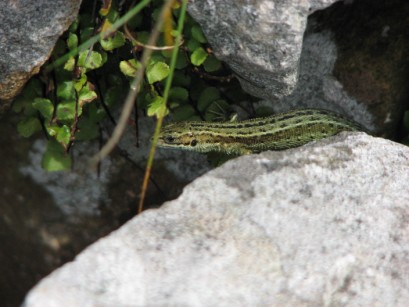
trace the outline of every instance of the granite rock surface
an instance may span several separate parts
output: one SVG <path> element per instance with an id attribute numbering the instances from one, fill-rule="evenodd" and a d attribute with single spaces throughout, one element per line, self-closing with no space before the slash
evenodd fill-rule
<path id="1" fill-rule="evenodd" d="M 316 306 L 320 305 L 353 306 L 403 306 L 409 299 L 409 186 L 409 149 L 402 145 L 361 133 L 343 134 L 291 150 L 242 157 L 231 161 L 199 178 L 186 187 L 182 195 L 159 209 L 149 210 L 138 216 L 116 231 L 87 248 L 72 262 L 65 265 L 41 281 L 26 297 L 25 306 L 266 306 Z"/>

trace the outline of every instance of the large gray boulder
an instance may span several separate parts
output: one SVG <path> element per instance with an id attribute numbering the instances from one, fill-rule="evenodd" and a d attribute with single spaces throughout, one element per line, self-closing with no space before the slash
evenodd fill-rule
<path id="1" fill-rule="evenodd" d="M 23 86 L 31 76 L 39 72 L 40 68 L 49 57 L 52 50 L 58 38 L 69 26 L 76 18 L 81 2 L 81 0 L 8 0 L 3 0 L 0 6 L 0 110 L 6 108 L 13 97 L 18 94 Z"/>
<path id="2" fill-rule="evenodd" d="M 375 306 L 404 306 L 409 299 L 409 148 L 383 139 L 371 137 L 363 133 L 344 134 L 295 149 L 279 152 L 269 152 L 235 159 L 201 177 L 186 187 L 182 195 L 159 209 L 144 212 L 107 237 L 90 246 L 72 262 L 65 265 L 41 281 L 26 297 L 25 306 L 274 306 Z"/>
<path id="3" fill-rule="evenodd" d="M 304 33 L 307 23 L 308 16 L 317 10 L 327 7 L 339 0 L 315 0 L 303 1 L 269 0 L 247 1 L 227 0 L 223 1 L 207 0 L 196 0 L 190 2 L 188 8 L 189 12 L 201 25 L 217 57 L 226 62 L 236 73 L 243 88 L 249 93 L 258 97 L 277 100 L 290 94 L 297 84 L 298 71 Z"/>

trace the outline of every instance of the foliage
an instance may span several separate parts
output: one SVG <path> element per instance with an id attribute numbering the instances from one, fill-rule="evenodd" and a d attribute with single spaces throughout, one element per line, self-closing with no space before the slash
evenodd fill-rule
<path id="1" fill-rule="evenodd" d="M 69 169 L 71 165 L 70 150 L 74 142 L 92 140 L 99 137 L 101 121 L 112 118 L 110 112 L 122 102 L 129 88 L 130 81 L 141 67 L 141 54 L 150 32 L 152 23 L 158 18 L 158 14 L 162 1 L 145 1 L 140 1 L 138 14 L 128 14 L 135 9 L 129 7 L 133 1 L 105 0 L 93 19 L 91 1 L 84 1 L 80 15 L 65 34 L 58 40 L 50 59 L 53 69 L 44 71 L 37 77 L 30 80 L 19 97 L 15 100 L 13 109 L 21 114 L 21 119 L 17 127 L 19 133 L 24 137 L 28 137 L 41 130 L 46 134 L 49 141 L 43 160 L 43 167 L 49 171 Z M 193 19 L 187 16 L 183 29 L 183 43 L 175 55 L 174 71 L 170 71 L 172 50 L 158 50 L 154 52 L 146 67 L 145 78 L 136 101 L 136 106 L 145 110 L 148 116 L 162 117 L 170 114 L 174 120 L 225 120 L 230 117 L 232 100 L 228 92 L 240 92 L 237 83 L 226 83 L 224 77 L 231 72 L 214 56 L 200 27 Z M 177 33 L 173 28 L 180 13 L 179 1 L 175 1 L 169 21 L 165 25 L 164 35 L 159 40 L 158 45 L 163 46 L 173 40 Z M 172 73 L 173 83 L 167 93 L 169 99 L 164 99 L 165 84 Z M 120 22 L 125 23 L 124 27 L 118 29 L 114 26 Z"/>

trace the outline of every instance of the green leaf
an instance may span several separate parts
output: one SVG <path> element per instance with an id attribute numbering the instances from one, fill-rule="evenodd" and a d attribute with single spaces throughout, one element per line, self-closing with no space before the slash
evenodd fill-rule
<path id="1" fill-rule="evenodd" d="M 201 43 L 206 43 L 207 41 L 206 37 L 204 35 L 200 26 L 196 25 L 192 27 L 191 30 L 192 37 L 196 40 Z"/>
<path id="2" fill-rule="evenodd" d="M 194 108 L 190 105 L 184 105 L 177 108 L 172 111 L 172 119 L 175 121 L 181 121 L 186 120 L 190 118 L 196 114 L 196 112 Z"/>
<path id="3" fill-rule="evenodd" d="M 206 87 L 202 92 L 199 97 L 197 107 L 200 112 L 202 112 L 207 109 L 212 102 L 220 98 L 220 91 L 215 87 Z"/>
<path id="4" fill-rule="evenodd" d="M 153 84 L 154 83 L 162 80 L 166 78 L 169 74 L 169 67 L 166 63 L 162 62 L 154 62 L 154 63 L 148 66 L 146 72 L 149 84 Z"/>
<path id="5" fill-rule="evenodd" d="M 205 61 L 204 60 L 203 66 L 206 72 L 214 72 L 218 70 L 222 67 L 221 63 L 215 56 L 211 55 L 209 55 Z"/>
<path id="6" fill-rule="evenodd" d="M 73 33 L 69 33 L 69 35 L 67 41 L 67 46 L 69 50 L 72 50 L 76 48 L 77 46 L 78 48 L 78 37 L 77 35 Z"/>
<path id="7" fill-rule="evenodd" d="M 75 67 L 75 59 L 74 57 L 70 57 L 67 61 L 64 66 L 64 69 L 68 71 L 73 71 Z"/>
<path id="8" fill-rule="evenodd" d="M 59 126 L 55 125 L 56 124 L 51 125 L 50 126 L 48 122 L 46 122 L 45 125 L 47 131 L 50 136 L 55 137 L 56 137 L 56 136 L 58 132 Z"/>
<path id="9" fill-rule="evenodd" d="M 71 133 L 69 128 L 67 125 L 63 125 L 63 126 L 58 128 L 56 138 L 58 142 L 62 144 L 64 147 L 65 149 L 68 144 L 69 144 L 71 136 Z"/>
<path id="10" fill-rule="evenodd" d="M 102 56 L 99 52 L 93 51 L 83 50 L 85 51 L 80 52 L 77 65 L 81 67 L 84 67 L 88 69 L 95 69 L 101 67 L 103 64 L 103 60 Z"/>
<path id="11" fill-rule="evenodd" d="M 204 62 L 208 56 L 208 54 L 204 49 L 200 47 L 195 50 L 194 51 L 191 55 L 191 61 L 193 65 L 198 66 L 199 66 L 204 63 Z"/>
<path id="12" fill-rule="evenodd" d="M 40 112 L 43 117 L 48 120 L 51 119 L 54 111 L 54 107 L 52 103 L 49 99 L 41 98 L 35 98 L 33 103 L 33 107 Z"/>
<path id="13" fill-rule="evenodd" d="M 87 75 L 84 73 L 82 73 L 80 78 L 75 81 L 74 83 L 74 87 L 77 92 L 81 91 L 82 88 L 86 85 L 87 81 Z"/>
<path id="14" fill-rule="evenodd" d="M 147 115 L 150 116 L 163 117 L 170 113 L 165 103 L 164 98 L 160 96 L 156 96 L 148 107 L 147 111 Z"/>
<path id="15" fill-rule="evenodd" d="M 109 51 L 113 50 L 122 46 L 125 44 L 125 37 L 123 33 L 119 31 L 117 31 L 113 37 L 110 37 L 106 39 L 102 39 L 100 42 L 101 45 L 104 50 Z"/>
<path id="16" fill-rule="evenodd" d="M 120 62 L 119 66 L 122 73 L 127 76 L 131 77 L 135 77 L 136 75 L 137 70 L 141 67 L 141 63 L 140 62 L 135 60 L 136 59 L 130 59 L 132 60 L 122 61 Z"/>
<path id="17" fill-rule="evenodd" d="M 19 95 L 13 102 L 13 106 L 12 108 L 14 112 L 19 113 L 23 110 L 25 115 L 30 116 L 34 115 L 36 112 L 37 111 L 32 107 L 33 98 L 26 98 L 22 95 Z"/>
<path id="18" fill-rule="evenodd" d="M 204 117 L 206 121 L 225 121 L 229 119 L 230 112 L 230 107 L 228 103 L 224 100 L 221 99 L 214 101 L 213 102 L 206 110 Z"/>
<path id="19" fill-rule="evenodd" d="M 202 46 L 199 42 L 194 39 L 190 39 L 187 43 L 187 48 L 191 51 L 193 51 L 201 47 Z"/>
<path id="20" fill-rule="evenodd" d="M 17 130 L 20 135 L 24 137 L 29 137 L 33 134 L 41 129 L 41 125 L 37 117 L 28 117 L 19 122 L 17 126 Z"/>
<path id="21" fill-rule="evenodd" d="M 185 88 L 181 87 L 172 87 L 169 92 L 169 100 L 175 100 L 184 102 L 188 100 L 189 94 L 187 90 Z"/>
<path id="22" fill-rule="evenodd" d="M 54 140 L 50 140 L 47 145 L 46 151 L 43 156 L 42 163 L 42 167 L 46 170 L 51 172 L 54 171 L 59 171 L 66 170 L 71 168 L 71 159 L 69 155 L 65 153 L 64 147 L 61 144 Z"/>
<path id="23" fill-rule="evenodd" d="M 62 100 L 70 100 L 75 99 L 75 95 L 74 82 L 72 81 L 64 81 L 66 82 L 59 83 L 57 87 L 57 97 L 61 99 Z"/>
<path id="24" fill-rule="evenodd" d="M 81 107 L 86 103 L 90 102 L 97 98 L 97 96 L 96 92 L 90 89 L 90 87 L 89 83 L 81 89 L 78 95 L 79 103 L 79 104 Z"/>
<path id="25" fill-rule="evenodd" d="M 56 114 L 58 119 L 63 121 L 68 120 L 73 120 L 75 117 L 75 109 L 76 105 L 75 101 L 70 101 L 66 102 L 62 102 L 58 104 Z M 82 112 L 82 108 L 78 105 L 78 116 L 80 116 Z"/>

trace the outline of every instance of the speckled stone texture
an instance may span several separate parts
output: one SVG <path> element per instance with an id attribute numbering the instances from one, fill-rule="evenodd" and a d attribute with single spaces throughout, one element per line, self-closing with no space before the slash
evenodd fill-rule
<path id="1" fill-rule="evenodd" d="M 7 108 L 11 99 L 20 91 L 22 87 L 30 77 L 38 72 L 41 66 L 48 58 L 58 37 L 64 32 L 77 16 L 81 0 L 3 0 L 0 6 L 0 110 Z"/>
<path id="2" fill-rule="evenodd" d="M 271 99 L 280 99 L 290 94 L 297 84 L 298 68 L 301 52 L 303 37 L 307 22 L 308 15 L 319 9 L 327 7 L 339 0 L 313 0 L 309 1 L 263 0 L 254 1 L 236 0 L 194 0 L 189 2 L 188 11 L 200 24 L 216 55 L 230 66 L 237 75 L 243 88 L 252 95 L 262 98 Z"/>
<path id="3" fill-rule="evenodd" d="M 159 209 L 144 212 L 107 237 L 100 240 L 78 255 L 74 261 L 65 265 L 41 281 L 26 297 L 25 306 L 232 306 L 405 306 L 409 298 L 409 148 L 383 139 L 371 137 L 363 133 L 344 134 L 291 150 L 242 157 L 231 161 L 199 178 L 186 187 L 182 195 Z"/>

